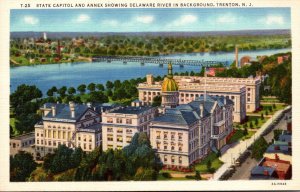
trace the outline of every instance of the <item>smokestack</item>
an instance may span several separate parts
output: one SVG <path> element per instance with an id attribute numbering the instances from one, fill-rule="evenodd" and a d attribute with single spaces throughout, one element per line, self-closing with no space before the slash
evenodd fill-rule
<path id="1" fill-rule="evenodd" d="M 235 57 L 236 67 L 239 68 L 238 54 L 238 45 L 236 45 L 235 48 Z"/>
<path id="2" fill-rule="evenodd" d="M 69 104 L 71 114 L 71 118 L 75 118 L 75 106 L 74 102 L 70 101 Z"/>
<path id="3" fill-rule="evenodd" d="M 204 112 L 203 114 L 204 108 L 204 104 L 202 103 L 200 103 L 200 117 L 203 117 Z"/>
<path id="4" fill-rule="evenodd" d="M 54 106 L 52 106 L 52 116 L 55 117 L 56 115 L 56 107 Z"/>

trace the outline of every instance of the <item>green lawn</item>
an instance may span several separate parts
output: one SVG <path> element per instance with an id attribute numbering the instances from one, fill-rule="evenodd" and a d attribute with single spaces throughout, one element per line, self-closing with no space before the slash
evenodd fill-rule
<path id="1" fill-rule="evenodd" d="M 267 120 L 267 118 L 261 119 L 261 117 L 255 116 L 248 116 L 248 123 L 247 121 L 248 125 L 248 128 L 250 128 L 250 122 L 252 122 L 253 128 L 259 129 Z M 255 119 L 257 119 L 258 123 L 258 125 L 255 125 Z"/>
<path id="2" fill-rule="evenodd" d="M 252 136 L 255 132 L 256 131 L 249 131 L 248 129 L 248 133 L 245 137 L 243 134 L 243 130 L 239 129 L 240 130 L 236 130 L 235 134 L 230 138 L 229 143 L 232 143 L 237 142 L 237 141 L 251 138 Z"/>
<path id="3" fill-rule="evenodd" d="M 216 170 L 220 167 L 222 166 L 223 162 L 220 160 L 219 159 L 216 154 L 212 152 L 199 163 L 195 165 L 195 170 L 197 170 L 201 173 L 207 173 L 209 172 L 207 168 L 207 163 L 210 159 L 211 163 L 211 169 L 212 167 L 215 171 Z"/>

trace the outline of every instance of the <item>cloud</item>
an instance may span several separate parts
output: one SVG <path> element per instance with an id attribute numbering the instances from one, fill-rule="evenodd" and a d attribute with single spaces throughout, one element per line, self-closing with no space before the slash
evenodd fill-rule
<path id="1" fill-rule="evenodd" d="M 119 25 L 120 24 L 119 21 L 115 20 L 102 20 L 101 25 L 115 27 Z"/>
<path id="2" fill-rule="evenodd" d="M 85 22 L 90 20 L 90 16 L 85 14 L 82 14 L 78 16 L 76 20 L 78 22 Z"/>
<path id="3" fill-rule="evenodd" d="M 284 18 L 280 15 L 267 15 L 266 17 L 259 20 L 259 22 L 263 23 L 267 25 L 283 25 L 284 23 Z"/>
<path id="4" fill-rule="evenodd" d="M 188 14 L 189 15 L 183 15 L 181 16 L 177 19 L 172 22 L 167 26 L 171 27 L 176 27 L 188 25 L 196 22 L 199 19 L 196 16 Z"/>
<path id="5" fill-rule="evenodd" d="M 149 15 L 144 15 L 146 16 L 138 16 L 136 19 L 136 21 L 141 23 L 148 24 L 152 23 L 154 21 L 154 17 Z"/>
<path id="6" fill-rule="evenodd" d="M 39 23 L 39 19 L 35 17 L 31 16 L 24 16 L 24 18 L 23 19 L 26 24 L 35 25 Z"/>
<path id="7" fill-rule="evenodd" d="M 218 17 L 216 21 L 219 23 L 235 23 L 237 20 L 236 16 L 230 13 L 228 13 L 223 15 L 219 17 Z"/>

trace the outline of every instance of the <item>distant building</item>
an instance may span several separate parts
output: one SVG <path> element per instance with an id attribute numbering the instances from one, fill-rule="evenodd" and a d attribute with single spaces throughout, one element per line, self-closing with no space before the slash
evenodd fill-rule
<path id="1" fill-rule="evenodd" d="M 140 132 L 145 132 L 149 135 L 149 125 L 150 121 L 154 118 L 157 113 L 157 108 L 149 106 L 144 106 L 141 101 L 135 100 L 137 101 L 133 101 L 131 106 L 123 107 L 119 107 L 106 111 L 102 113 L 102 145 L 103 151 L 110 149 L 121 149 L 126 146 L 130 143 L 135 133 Z"/>
<path id="2" fill-rule="evenodd" d="M 210 67 L 206 69 L 208 70 L 206 72 L 208 76 L 215 77 L 216 73 L 221 72 L 222 72 L 226 69 L 225 68 L 219 67 L 218 68 L 214 67 Z"/>
<path id="3" fill-rule="evenodd" d="M 45 32 L 44 31 L 43 36 L 44 41 L 47 41 L 47 33 Z"/>
<path id="4" fill-rule="evenodd" d="M 278 56 L 277 58 L 277 62 L 278 64 L 282 64 L 283 62 L 288 60 L 289 59 L 289 55 L 285 55 L 281 56 Z"/>
<path id="5" fill-rule="evenodd" d="M 44 157 L 47 153 L 51 153 L 61 144 L 65 145 L 72 148 L 77 147 L 81 147 L 83 150 L 88 152 L 91 151 L 101 144 L 101 135 L 100 112 L 100 107 L 92 106 L 89 102 L 87 105 L 81 104 L 77 104 L 70 102 L 69 104 L 65 104 L 47 103 L 40 108 L 43 114 L 42 121 L 35 125 L 35 135 L 36 153 L 37 159 Z"/>
<path id="6" fill-rule="evenodd" d="M 35 152 L 34 148 L 35 140 L 35 136 L 34 132 L 30 132 L 32 133 L 29 133 L 17 136 L 10 139 L 10 155 L 14 156 L 15 155 L 20 151 L 24 151 L 29 153 L 33 155 L 33 156 L 35 155 L 34 152 Z"/>
<path id="7" fill-rule="evenodd" d="M 251 57 L 249 56 L 245 56 L 241 58 L 240 61 L 240 66 L 242 67 L 246 65 L 251 65 Z"/>
<path id="8" fill-rule="evenodd" d="M 215 150 L 220 149 L 226 144 L 226 138 L 233 130 L 232 123 L 233 102 L 231 100 L 224 97 L 218 97 L 208 96 L 205 98 L 203 96 L 187 104 L 182 104 L 174 108 L 167 108 L 165 113 L 155 118 L 150 124 L 150 138 L 151 144 L 157 151 L 157 153 L 160 157 L 164 165 L 168 168 L 172 168 L 185 169 L 195 162 L 200 160 L 206 156 L 211 149 Z"/>

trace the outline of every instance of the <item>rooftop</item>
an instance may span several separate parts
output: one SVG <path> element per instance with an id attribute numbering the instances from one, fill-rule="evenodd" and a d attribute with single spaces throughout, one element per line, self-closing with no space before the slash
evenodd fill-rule
<path id="1" fill-rule="evenodd" d="M 142 113 L 154 107 L 150 106 L 127 106 L 125 107 L 120 107 L 113 109 L 108 112 L 112 113 L 127 114 L 135 114 L 137 115 Z"/>
<path id="2" fill-rule="evenodd" d="M 266 153 L 281 153 L 290 155 L 291 153 L 288 146 L 284 145 L 277 145 L 273 144 L 271 145 L 267 148 Z"/>
<path id="3" fill-rule="evenodd" d="M 284 142 L 291 142 L 291 135 L 280 135 L 278 140 Z"/>
<path id="4" fill-rule="evenodd" d="M 17 136 L 11 138 L 11 140 L 21 140 L 33 138 L 35 135 L 35 133 L 33 132 L 31 132 L 29 133 Z"/>
<path id="5" fill-rule="evenodd" d="M 274 168 L 277 171 L 287 172 L 290 169 L 291 165 L 292 164 L 282 162 L 267 160 L 264 162 L 263 161 L 263 166 Z"/>

